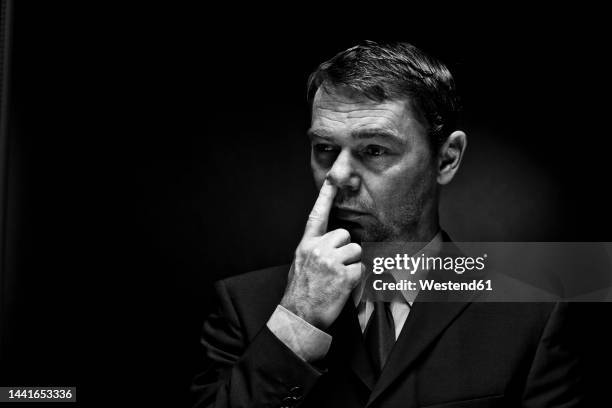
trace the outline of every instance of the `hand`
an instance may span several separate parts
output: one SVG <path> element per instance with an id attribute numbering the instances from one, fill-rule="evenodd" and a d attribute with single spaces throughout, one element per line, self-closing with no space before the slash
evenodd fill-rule
<path id="1" fill-rule="evenodd" d="M 296 250 L 294 259 L 289 272 L 288 283 L 281 301 L 281 305 L 316 327 L 324 329 L 333 323 L 340 313 L 351 292 L 360 281 L 363 271 L 360 245 L 350 242 L 350 233 L 341 228 L 326 233 L 330 211 L 337 189 L 326 179 L 308 219 L 303 237 Z"/>

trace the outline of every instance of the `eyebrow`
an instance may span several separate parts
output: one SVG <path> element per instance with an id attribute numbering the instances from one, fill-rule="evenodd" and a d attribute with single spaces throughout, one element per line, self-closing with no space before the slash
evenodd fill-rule
<path id="1" fill-rule="evenodd" d="M 368 129 L 363 129 L 352 132 L 351 134 L 352 138 L 361 139 L 380 138 L 387 139 L 395 143 L 404 144 L 404 142 L 402 138 L 394 132 L 387 129 L 377 128 L 370 128 Z"/>
<path id="2" fill-rule="evenodd" d="M 379 138 L 387 139 L 392 142 L 400 144 L 405 144 L 404 140 L 394 132 L 387 129 L 379 128 L 371 128 L 367 129 L 362 129 L 351 132 L 351 137 L 360 140 L 364 139 Z M 307 130 L 307 134 L 311 139 L 315 137 L 326 139 L 333 139 L 333 133 L 325 129 L 311 129 Z"/>
<path id="3" fill-rule="evenodd" d="M 333 138 L 333 134 L 325 129 L 314 129 L 310 128 L 307 132 L 308 137 L 311 139 L 315 137 L 326 139 L 331 139 Z"/>

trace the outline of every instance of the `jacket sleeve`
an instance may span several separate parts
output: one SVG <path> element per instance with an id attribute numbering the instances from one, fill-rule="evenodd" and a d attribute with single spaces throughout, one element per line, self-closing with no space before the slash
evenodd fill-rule
<path id="1" fill-rule="evenodd" d="M 230 296 L 222 280 L 215 285 L 217 301 L 216 307 L 204 323 L 201 338 L 201 343 L 204 349 L 203 370 L 196 375 L 191 387 L 192 394 L 196 400 L 194 408 L 213 407 L 217 408 L 262 407 L 289 407 L 297 405 L 313 386 L 322 373 L 296 355 L 264 325 L 258 333 L 249 341 L 242 329 Z"/>
<path id="2" fill-rule="evenodd" d="M 567 303 L 557 303 L 553 309 L 543 330 L 527 380 L 522 404 L 523 408 L 569 408 L 582 406 L 583 400 L 580 368 L 577 349 L 571 340 L 571 319 L 567 310 L 571 305 Z"/>

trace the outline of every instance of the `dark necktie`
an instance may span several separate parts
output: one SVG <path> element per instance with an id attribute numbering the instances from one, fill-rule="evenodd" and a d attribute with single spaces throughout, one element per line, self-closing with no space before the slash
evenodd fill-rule
<path id="1" fill-rule="evenodd" d="M 377 371 L 376 375 L 379 376 L 389 354 L 395 342 L 395 329 L 393 317 L 390 308 L 391 302 L 374 301 L 374 310 L 367 325 L 365 332 L 365 344 Z"/>

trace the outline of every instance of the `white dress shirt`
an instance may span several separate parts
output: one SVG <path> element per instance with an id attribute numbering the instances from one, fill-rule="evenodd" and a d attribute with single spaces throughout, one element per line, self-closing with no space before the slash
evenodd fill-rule
<path id="1" fill-rule="evenodd" d="M 315 361 L 325 356 L 331 346 L 332 336 L 310 324 L 281 305 L 277 305 L 276 309 L 267 322 L 267 326 L 274 335 L 278 338 L 298 356 L 305 361 Z M 393 316 L 395 328 L 395 338 L 398 338 L 409 314 L 416 291 L 401 291 L 402 297 L 391 302 L 390 308 Z M 362 279 L 360 284 L 352 291 L 352 299 L 357 310 L 360 327 L 363 334 L 374 308 L 373 300 L 363 298 L 366 280 Z M 438 253 L 442 243 L 442 237 L 439 231 L 435 236 L 419 253 Z M 402 271 L 392 271 L 391 274 L 397 282 L 403 279 L 402 275 L 408 272 Z"/>

